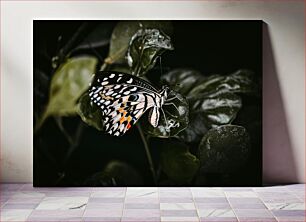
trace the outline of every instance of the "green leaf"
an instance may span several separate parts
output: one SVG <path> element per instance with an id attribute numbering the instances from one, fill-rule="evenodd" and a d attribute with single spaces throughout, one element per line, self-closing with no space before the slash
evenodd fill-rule
<path id="1" fill-rule="evenodd" d="M 110 42 L 110 38 L 112 33 L 112 24 L 108 22 L 100 22 L 100 23 L 96 25 L 92 28 L 91 29 L 80 43 L 69 53 L 71 53 L 75 52 L 79 50 L 89 49 L 107 46 Z"/>
<path id="2" fill-rule="evenodd" d="M 250 153 L 250 141 L 249 136 L 245 128 L 241 126 L 231 125 L 225 125 L 213 128 L 208 131 L 201 141 L 198 150 L 198 156 L 200 160 L 201 165 L 200 169 L 201 173 L 230 173 L 236 170 L 244 164 L 247 160 Z"/>
<path id="3" fill-rule="evenodd" d="M 101 131 L 103 130 L 103 122 L 101 109 L 95 104 L 91 101 L 89 96 L 88 92 L 85 92 L 80 98 L 78 102 L 78 107 L 77 112 L 83 121 L 89 125 Z"/>
<path id="4" fill-rule="evenodd" d="M 115 160 L 108 163 L 102 172 L 99 172 L 93 175 L 86 180 L 85 183 L 86 186 L 138 186 L 143 185 L 143 181 L 142 178 L 135 168 L 124 162 Z"/>
<path id="5" fill-rule="evenodd" d="M 187 94 L 192 97 L 193 96 L 201 94 L 206 94 L 210 92 L 226 92 L 239 93 L 254 94 L 258 93 L 258 87 L 256 83 L 254 74 L 252 71 L 246 70 L 241 69 L 229 75 L 223 76 L 217 75 L 213 75 L 209 77 L 194 88 Z"/>
<path id="6" fill-rule="evenodd" d="M 193 178 L 197 172 L 200 166 L 200 162 L 197 157 L 190 153 L 188 147 L 184 144 L 172 141 L 171 143 L 169 142 L 164 146 L 161 155 L 161 159 L 162 169 L 165 174 L 172 180 L 178 183 L 183 184 L 190 183 Z"/>
<path id="7" fill-rule="evenodd" d="M 78 99 L 86 90 L 90 82 L 92 76 L 95 71 L 97 60 L 95 57 L 78 57 L 74 58 L 69 59 L 57 69 L 52 78 L 51 83 L 49 97 L 49 101 L 45 111 L 42 117 L 36 126 L 36 130 L 40 128 L 45 119 L 49 116 L 68 116 L 75 115 L 77 110 L 76 104 Z"/>
<path id="8" fill-rule="evenodd" d="M 177 135 L 177 139 L 178 138 L 188 143 L 199 143 L 203 136 L 208 130 L 207 126 L 205 126 L 205 122 L 204 118 L 200 113 L 196 113 L 194 114 L 190 113 L 189 119 L 189 123 L 188 127 Z"/>
<path id="9" fill-rule="evenodd" d="M 209 129 L 216 126 L 230 124 L 236 117 L 238 112 L 242 106 L 241 99 L 238 95 L 228 92 L 221 92 L 220 93 L 204 94 L 196 96 L 189 100 L 190 116 L 190 123 L 186 129 L 178 135 L 183 141 L 188 142 L 199 142 L 200 140 L 207 131 Z"/>
<path id="10" fill-rule="evenodd" d="M 221 92 L 216 93 L 203 95 L 200 95 L 189 100 L 190 106 L 190 110 L 191 108 L 193 114 L 197 113 L 202 115 L 205 125 L 209 128 L 214 127 L 219 125 L 223 125 L 231 123 L 235 118 L 238 112 L 242 105 L 240 97 L 235 94 L 228 92 Z"/>
<path id="11" fill-rule="evenodd" d="M 131 74 L 131 70 L 129 66 L 126 64 L 112 64 L 108 66 L 107 66 L 105 70 L 106 71 L 113 71 L 120 72 L 124 73 Z"/>
<path id="12" fill-rule="evenodd" d="M 142 118 L 141 121 L 145 133 L 151 136 L 156 137 L 164 138 L 173 137 L 186 128 L 188 124 L 189 120 L 189 112 L 188 103 L 186 99 L 180 94 L 172 90 L 171 91 L 168 96 L 168 100 L 171 99 L 171 101 L 166 101 L 166 103 L 162 106 L 162 110 L 160 110 L 160 116 L 158 126 L 154 127 L 150 124 L 146 118 Z M 165 115 L 163 115 L 163 110 L 164 112 Z"/>
<path id="13" fill-rule="evenodd" d="M 127 54 L 127 59 L 128 63 L 132 70 L 132 74 L 137 76 L 141 76 L 145 75 L 147 71 L 153 68 L 156 62 L 156 60 L 164 51 L 169 50 L 173 50 L 173 46 L 172 46 L 170 37 L 165 34 L 157 29 L 139 29 L 132 37 L 129 46 Z"/>
<path id="14" fill-rule="evenodd" d="M 152 28 L 158 29 L 169 35 L 171 35 L 173 31 L 173 28 L 171 22 L 167 21 L 120 21 L 122 22 L 118 22 L 112 33 L 110 45 L 110 48 L 108 57 L 105 62 L 109 64 L 111 64 L 115 62 L 118 63 L 124 63 L 126 62 L 125 58 L 131 38 L 139 29 L 154 29 Z"/>
<path id="15" fill-rule="evenodd" d="M 178 92 L 184 95 L 187 95 L 190 90 L 194 88 L 195 85 L 199 84 L 204 78 L 200 72 L 195 70 L 189 69 L 175 69 L 165 74 L 161 77 L 161 81 L 166 83 Z"/>

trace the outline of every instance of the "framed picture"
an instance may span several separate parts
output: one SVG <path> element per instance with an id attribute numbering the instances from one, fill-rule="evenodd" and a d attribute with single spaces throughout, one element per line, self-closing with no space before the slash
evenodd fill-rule
<path id="1" fill-rule="evenodd" d="M 60 20 L 34 20 L 34 74 L 34 186 L 257 186 L 262 184 L 262 21 L 255 21 L 172 20 L 117 21 L 111 20 L 96 21 Z"/>

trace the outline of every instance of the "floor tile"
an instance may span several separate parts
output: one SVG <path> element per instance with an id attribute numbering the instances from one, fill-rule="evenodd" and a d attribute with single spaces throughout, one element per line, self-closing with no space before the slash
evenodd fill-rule
<path id="1" fill-rule="evenodd" d="M 160 209 L 163 210 L 195 210 L 196 208 L 194 203 L 160 203 Z"/>
<path id="2" fill-rule="evenodd" d="M 131 188 L 127 188 L 126 194 L 126 198 L 137 198 L 141 197 L 148 198 L 158 198 L 158 189 L 156 188 L 150 188 L 152 187 L 144 188 L 138 188 L 135 187 Z"/>
<path id="3" fill-rule="evenodd" d="M 161 217 L 161 222 L 199 222 L 199 218 L 197 217 Z"/>
<path id="4" fill-rule="evenodd" d="M 273 218 L 273 216 L 269 210 L 265 209 L 234 209 L 234 211 L 237 217 L 240 218 L 249 218 L 247 217 L 254 218 Z"/>
<path id="5" fill-rule="evenodd" d="M 226 191 L 225 193 L 226 197 L 240 197 L 244 198 L 255 197 L 256 199 L 257 195 L 255 192 L 249 191 Z"/>
<path id="6" fill-rule="evenodd" d="M 178 192 L 182 191 L 184 192 L 191 191 L 191 188 L 189 187 L 159 187 L 158 189 L 159 191 L 163 191 Z"/>
<path id="7" fill-rule="evenodd" d="M 45 193 L 37 192 L 30 192 L 22 191 L 18 191 L 14 193 L 11 197 L 12 198 L 18 199 L 18 198 L 22 199 L 23 198 L 42 198 L 46 196 Z"/>
<path id="8" fill-rule="evenodd" d="M 67 221 L 73 222 L 71 221 L 75 222 L 79 222 L 83 220 L 83 218 L 81 217 L 75 217 L 71 216 L 73 217 L 68 216 L 62 217 L 32 217 L 30 216 L 26 221 L 30 222 L 34 221 L 41 222 L 69 222 Z"/>
<path id="9" fill-rule="evenodd" d="M 192 194 L 190 190 L 184 191 L 179 191 L 181 192 L 176 191 L 172 191 L 173 190 L 169 191 L 159 191 L 159 196 L 161 197 L 165 197 L 165 198 L 169 197 L 172 198 L 170 197 L 179 198 L 192 198 Z"/>
<path id="10" fill-rule="evenodd" d="M 248 198 L 244 197 L 246 198 L 229 197 L 228 200 L 230 204 L 236 204 L 234 203 L 243 204 L 252 204 L 250 203 L 256 204 L 256 203 L 260 204 L 262 203 L 261 199 L 257 198 Z"/>
<path id="11" fill-rule="evenodd" d="M 224 197 L 209 197 L 207 198 L 203 197 L 194 197 L 194 201 L 197 203 L 228 203 L 228 200 Z"/>
<path id="12" fill-rule="evenodd" d="M 22 204 L 18 203 L 9 203 L 5 204 L 2 208 L 3 209 L 35 209 L 38 205 L 38 203 L 33 203 L 35 204 L 31 203 L 24 204 L 20 203 Z"/>
<path id="13" fill-rule="evenodd" d="M 90 187 L 71 187 L 63 188 L 57 187 L 33 188 L 31 184 L 3 184 L 1 188 L 0 198 L 1 206 L 1 221 L 79 221 L 106 221 L 110 222 L 123 221 L 148 221 L 152 222 L 161 221 L 183 221 L 187 222 L 200 221 L 224 221 L 255 222 L 298 222 L 305 221 L 305 185 L 298 184 L 285 186 L 263 187 L 228 187 L 224 188 L 218 187 L 181 187 L 162 187 L 158 188 L 152 187 L 110 187 L 106 188 Z"/>
<path id="14" fill-rule="evenodd" d="M 153 203 L 157 204 L 159 203 L 159 199 L 157 198 L 126 198 L 125 201 L 125 203 L 142 203 L 144 204 L 149 203 Z"/>
<path id="15" fill-rule="evenodd" d="M 237 218 L 235 217 L 201 217 L 200 220 L 202 222 L 238 222 Z"/>
<path id="16" fill-rule="evenodd" d="M 160 197 L 159 200 L 160 198 L 160 203 L 193 203 L 193 198 L 189 197 L 176 197 L 178 198 L 174 197 Z"/>
<path id="17" fill-rule="evenodd" d="M 278 221 L 274 218 L 263 218 L 247 217 L 241 217 L 243 218 L 239 218 L 239 222 L 276 222 Z"/>
<path id="18" fill-rule="evenodd" d="M 85 217 L 81 218 L 84 219 L 81 221 L 88 222 L 121 222 L 121 217 Z"/>
<path id="19" fill-rule="evenodd" d="M 16 191 L 21 189 L 24 184 L 20 183 L 16 184 L 10 183 L 11 184 L 5 183 L 1 184 L 0 183 L 0 187 L 1 191 Z"/>
<path id="20" fill-rule="evenodd" d="M 191 188 L 192 193 L 194 197 L 224 197 L 225 195 L 223 190 L 217 189 L 200 188 Z"/>
<path id="21" fill-rule="evenodd" d="M 197 217 L 198 215 L 197 216 L 197 211 L 195 210 L 161 210 L 161 216 L 164 217 Z"/>
<path id="22" fill-rule="evenodd" d="M 44 199 L 43 197 L 35 198 L 13 198 L 15 197 L 11 198 L 7 201 L 7 203 L 11 203 L 14 204 L 12 203 L 18 204 L 16 203 L 23 204 L 38 204 Z"/>
<path id="23" fill-rule="evenodd" d="M 72 197 L 76 196 L 81 197 L 89 197 L 91 194 L 91 192 L 87 191 L 48 191 L 43 193 L 48 197 Z"/>
<path id="24" fill-rule="evenodd" d="M 250 191 L 254 192 L 253 188 L 251 187 L 225 187 L 221 189 L 224 191 L 232 191 L 239 192 Z"/>
<path id="25" fill-rule="evenodd" d="M 45 197 L 37 207 L 36 209 L 39 210 L 61 210 L 80 209 L 85 209 L 85 207 L 88 201 L 88 197 Z"/>
<path id="26" fill-rule="evenodd" d="M 156 203 L 126 203 L 125 205 L 124 203 L 124 208 L 127 209 L 160 209 L 160 204 Z"/>
<path id="27" fill-rule="evenodd" d="M 296 218 L 297 217 L 292 218 L 294 217 L 281 217 L 276 219 L 278 220 L 276 221 L 281 222 L 304 222 L 306 221 L 304 217 Z"/>
<path id="28" fill-rule="evenodd" d="M 211 217 L 235 217 L 235 215 L 232 209 L 200 209 L 199 208 L 198 213 L 200 217 L 206 217 L 204 218 Z"/>
<path id="29" fill-rule="evenodd" d="M 305 210 L 272 210 L 272 213 L 277 217 L 304 217 L 305 219 Z"/>
<path id="30" fill-rule="evenodd" d="M 159 222 L 161 220 L 160 217 L 122 217 L 122 218 L 121 222 L 139 222 L 137 221 L 142 222 Z"/>
<path id="31" fill-rule="evenodd" d="M 28 209 L 2 209 L 1 212 L 1 221 L 5 222 L 10 221 L 25 221 L 32 212 L 32 210 Z"/>
<path id="32" fill-rule="evenodd" d="M 228 202 L 224 202 L 222 203 L 195 203 L 195 205 L 197 208 L 198 209 L 230 209 L 231 207 L 229 203 Z"/>
<path id="33" fill-rule="evenodd" d="M 160 217 L 160 210 L 158 209 L 124 209 L 123 213 L 123 217 L 133 217 L 137 218 L 155 217 Z"/>
<path id="34" fill-rule="evenodd" d="M 33 210 L 30 216 L 31 217 L 49 218 L 65 218 L 70 217 L 68 218 L 75 217 L 82 217 L 84 212 L 85 211 L 81 209 L 67 210 L 40 210 L 34 209 L 36 210 Z"/>
<path id="35" fill-rule="evenodd" d="M 265 203 L 265 204 L 269 210 L 305 210 L 305 203 Z"/>
<path id="36" fill-rule="evenodd" d="M 125 196 L 126 191 L 124 190 L 116 190 L 109 192 L 111 191 L 105 190 L 103 191 L 94 191 L 91 193 L 91 197 L 105 197 L 116 198 L 114 197 L 124 198 Z"/>
<path id="37" fill-rule="evenodd" d="M 305 188 L 305 184 L 293 184 L 291 185 L 286 185 L 286 188 L 290 190 L 298 190 L 305 191 L 306 187 Z"/>
<path id="38" fill-rule="evenodd" d="M 123 209 L 124 204 L 122 203 L 98 203 L 100 202 L 96 203 L 90 202 L 88 203 L 87 204 L 86 209 Z"/>
<path id="39" fill-rule="evenodd" d="M 117 198 L 113 197 L 115 198 L 107 197 L 109 198 L 94 197 L 90 197 L 88 201 L 90 203 L 122 203 L 124 202 L 124 198 Z"/>
<path id="40" fill-rule="evenodd" d="M 230 204 L 233 209 L 267 209 L 267 207 L 262 203 L 240 203 L 234 202 Z"/>
<path id="41" fill-rule="evenodd" d="M 123 212 L 123 209 L 86 209 L 84 213 L 84 217 L 121 217 Z"/>

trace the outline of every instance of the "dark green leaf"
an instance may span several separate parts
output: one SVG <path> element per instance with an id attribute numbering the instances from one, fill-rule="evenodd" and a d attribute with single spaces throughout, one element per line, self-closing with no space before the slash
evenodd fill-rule
<path id="1" fill-rule="evenodd" d="M 196 156 L 190 153 L 188 147 L 181 143 L 176 142 L 167 143 L 163 148 L 161 155 L 162 169 L 170 179 L 178 183 L 189 183 L 193 178 L 197 172 L 199 168 L 200 163 Z"/>
<path id="2" fill-rule="evenodd" d="M 118 63 L 125 63 L 125 58 L 129 44 L 130 41 L 133 35 L 140 29 L 158 29 L 169 35 L 171 35 L 173 31 L 172 25 L 171 22 L 165 21 L 150 21 L 146 20 L 148 21 L 122 21 L 117 24 L 113 31 L 111 38 L 109 54 L 108 58 L 106 59 L 106 63 L 111 64 L 115 62 Z"/>
<path id="3" fill-rule="evenodd" d="M 164 51 L 169 50 L 173 50 L 173 48 L 170 37 L 163 33 L 157 29 L 139 29 L 132 37 L 129 46 L 127 54 L 127 59 L 128 63 L 132 70 L 132 74 L 137 76 L 141 76 L 145 75 L 147 71 L 153 68 L 156 62 L 156 60 Z"/>
<path id="4" fill-rule="evenodd" d="M 97 59 L 93 57 L 80 57 L 76 58 L 72 58 L 62 65 L 59 68 L 55 73 L 51 81 L 49 101 L 47 112 L 50 115 L 62 116 L 73 115 L 76 113 L 76 104 L 77 100 L 88 87 L 92 76 L 94 74 L 97 62 Z"/>
<path id="5" fill-rule="evenodd" d="M 168 96 L 171 101 L 166 101 L 162 108 L 160 112 L 160 116 L 158 126 L 156 127 L 151 126 L 147 119 L 143 118 L 144 120 L 142 122 L 144 130 L 146 133 L 154 137 L 158 137 L 165 138 L 172 137 L 176 135 L 187 127 L 189 119 L 189 112 L 188 103 L 186 99 L 180 94 L 172 90 Z M 162 114 L 164 110 L 165 115 Z"/>
<path id="6" fill-rule="evenodd" d="M 89 96 L 88 93 L 89 92 L 85 92 L 80 98 L 78 102 L 78 107 L 77 112 L 83 121 L 89 125 L 92 126 L 98 130 L 102 131 L 103 130 L 103 126 L 102 113 L 100 108 L 91 101 Z"/>
<path id="7" fill-rule="evenodd" d="M 124 73 L 131 74 L 131 70 L 129 66 L 126 64 L 112 64 L 108 66 L 107 66 L 105 70 L 108 71 L 115 71 Z"/>
<path id="8" fill-rule="evenodd" d="M 242 105 L 240 97 L 235 94 L 228 92 L 221 92 L 216 93 L 203 95 L 200 95 L 189 100 L 190 105 L 190 109 L 193 114 L 197 113 L 201 115 L 203 118 L 205 125 L 209 128 L 220 125 L 230 124 L 235 118 L 238 112 Z"/>
<path id="9" fill-rule="evenodd" d="M 221 93 L 205 94 L 199 95 L 189 100 L 190 116 L 190 122 L 187 128 L 178 135 L 183 141 L 188 142 L 199 142 L 200 140 L 207 131 L 209 129 L 216 126 L 228 124 L 232 122 L 236 118 L 237 114 L 240 109 L 242 105 L 240 97 L 238 95 L 228 92 L 219 92 Z"/>
<path id="10" fill-rule="evenodd" d="M 220 126 L 210 129 L 202 139 L 198 149 L 200 162 L 201 162 L 201 167 L 200 169 L 201 173 L 229 173 L 235 171 L 245 163 L 250 153 L 250 145 L 249 136 L 245 128 L 241 126 L 231 125 L 223 125 L 225 126 Z"/>
<path id="11" fill-rule="evenodd" d="M 40 127 L 46 118 L 51 115 L 56 116 L 66 116 L 75 115 L 77 110 L 77 106 L 76 106 L 78 98 L 86 91 L 90 82 L 92 76 L 95 71 L 97 60 L 95 57 L 79 57 L 75 58 L 71 58 L 69 59 L 57 69 L 53 77 L 52 77 L 49 96 L 49 101 L 46 109 L 42 117 L 36 126 L 36 131 Z"/>
<path id="12" fill-rule="evenodd" d="M 201 73 L 195 70 L 189 69 L 176 69 L 167 73 L 161 77 L 161 80 L 169 85 L 174 89 L 184 95 L 188 95 L 187 94 L 193 87 L 201 82 L 204 78 L 201 74 Z"/>
<path id="13" fill-rule="evenodd" d="M 218 75 L 213 75 L 209 77 L 204 81 L 202 82 L 190 91 L 188 95 L 192 97 L 201 94 L 206 94 L 212 92 L 226 92 L 239 93 L 256 94 L 258 91 L 258 85 L 257 87 L 256 82 L 254 79 L 255 77 L 253 72 L 248 70 L 239 70 L 229 75 L 224 76 Z"/>
<path id="14" fill-rule="evenodd" d="M 139 173 L 131 166 L 124 162 L 120 161 L 111 161 L 111 162 L 107 164 L 103 171 L 95 174 L 89 178 L 85 181 L 85 185 L 90 186 L 136 186 L 143 185 L 143 181 Z"/>
<path id="15" fill-rule="evenodd" d="M 206 126 L 205 125 L 205 121 L 203 116 L 199 113 L 192 114 L 192 112 L 189 117 L 189 123 L 188 127 L 177 135 L 178 138 L 188 143 L 196 143 L 200 142 L 200 141 L 203 136 L 208 130 Z"/>
<path id="16" fill-rule="evenodd" d="M 112 32 L 112 27 L 111 23 L 105 22 L 100 24 L 99 24 L 94 27 L 94 29 L 90 31 L 80 44 L 73 49 L 72 52 L 74 52 L 78 50 L 94 48 L 106 46 L 110 43 L 110 39 Z"/>

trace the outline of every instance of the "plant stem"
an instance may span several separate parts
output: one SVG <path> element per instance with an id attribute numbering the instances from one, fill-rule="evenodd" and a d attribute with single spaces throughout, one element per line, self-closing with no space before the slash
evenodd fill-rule
<path id="1" fill-rule="evenodd" d="M 147 141 L 144 135 L 141 127 L 140 124 L 136 124 L 144 146 L 146 153 L 147 158 L 149 163 L 150 169 L 152 173 L 152 176 L 155 184 L 156 186 L 157 182 L 155 170 L 153 162 L 149 148 Z"/>
<path id="2" fill-rule="evenodd" d="M 80 121 L 76 130 L 75 134 L 73 138 L 73 143 L 71 143 L 69 147 L 65 157 L 64 162 L 66 164 L 70 158 L 72 154 L 78 146 L 80 142 L 82 133 L 83 133 L 84 126 L 82 122 Z"/>
<path id="3" fill-rule="evenodd" d="M 74 142 L 73 138 L 68 134 L 63 125 L 62 118 L 63 117 L 58 116 L 60 117 L 54 117 L 57 124 L 60 130 L 66 138 L 70 145 L 72 145 Z"/>
<path id="4" fill-rule="evenodd" d="M 59 59 L 59 64 L 61 64 L 63 60 L 70 52 L 73 48 L 74 47 L 83 40 L 84 36 L 85 35 L 93 28 L 91 24 L 87 22 L 83 22 L 78 28 L 71 38 L 70 39 L 65 45 L 64 47 L 60 49 L 58 54 L 57 56 Z"/>

